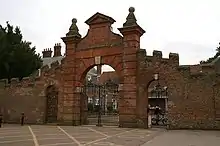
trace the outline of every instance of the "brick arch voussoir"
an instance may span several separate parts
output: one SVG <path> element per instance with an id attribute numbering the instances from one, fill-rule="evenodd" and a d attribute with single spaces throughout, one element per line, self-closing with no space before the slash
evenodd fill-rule
<path id="1" fill-rule="evenodd" d="M 80 61 L 84 66 L 80 68 L 78 68 L 77 73 L 77 77 L 79 82 L 82 83 L 84 82 L 86 75 L 89 71 L 91 69 L 95 66 L 94 58 L 90 58 L 86 59 L 80 59 Z"/>
<path id="2" fill-rule="evenodd" d="M 145 83 L 145 90 L 148 91 L 148 89 L 153 82 L 155 81 L 153 77 L 153 73 L 154 74 L 151 70 L 151 72 L 144 73 L 146 74 L 146 77 L 144 81 Z"/>
<path id="3" fill-rule="evenodd" d="M 54 88 L 55 91 L 59 94 L 60 93 L 59 89 L 59 85 L 55 83 L 56 84 L 47 84 L 45 89 L 44 90 L 44 95 L 47 96 L 48 92 L 51 87 Z"/>
<path id="4" fill-rule="evenodd" d="M 152 69 L 152 70 L 149 71 L 145 73 L 146 77 L 144 80 L 145 84 L 145 88 L 147 89 L 151 86 L 153 82 L 155 82 L 154 78 L 154 74 L 157 73 L 159 74 L 159 81 L 160 85 L 167 86 L 169 85 L 170 81 L 169 81 L 170 79 L 166 74 L 162 73 L 157 70 Z"/>
<path id="5" fill-rule="evenodd" d="M 102 64 L 111 66 L 115 71 L 116 72 L 118 77 L 120 78 L 122 74 L 121 73 L 122 70 L 120 64 L 121 64 L 121 60 L 119 63 L 119 61 L 115 61 L 116 59 L 116 57 L 115 57 L 111 60 L 103 60 Z"/>
<path id="6" fill-rule="evenodd" d="M 79 70 L 78 73 L 80 80 L 78 80 L 82 83 L 83 83 L 86 76 L 86 75 L 90 69 L 91 69 L 98 64 L 95 64 L 94 59 L 95 58 L 91 58 L 89 59 L 83 59 L 84 64 L 84 68 Z M 121 73 L 122 69 L 121 70 L 122 65 L 122 61 L 114 61 L 115 59 L 115 57 L 110 58 L 112 59 L 103 59 L 102 61 L 102 65 L 108 65 L 112 67 L 116 72 L 118 77 L 121 78 L 121 74 L 122 75 Z"/>
<path id="7" fill-rule="evenodd" d="M 86 65 L 86 61 L 83 61 L 87 59 L 77 59 L 76 64 L 77 70 L 76 68 L 75 81 L 77 82 L 77 86 L 79 86 L 81 83 L 84 76 L 85 79 L 86 74 L 89 70 L 84 71 L 87 67 L 89 65 Z"/>
<path id="8" fill-rule="evenodd" d="M 122 71 L 123 69 L 122 64 L 123 60 L 122 62 L 122 56 L 120 55 L 116 56 L 115 57 L 112 61 L 112 62 L 108 64 L 112 64 L 112 68 L 114 68 L 114 70 L 118 73 L 116 74 L 120 77 L 122 77 Z"/>

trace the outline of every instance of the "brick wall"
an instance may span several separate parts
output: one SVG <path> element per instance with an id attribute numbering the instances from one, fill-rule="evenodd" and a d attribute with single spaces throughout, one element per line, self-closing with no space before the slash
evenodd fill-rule
<path id="1" fill-rule="evenodd" d="M 55 62 L 51 64 L 51 68 L 50 69 L 47 65 L 43 67 L 42 68 L 40 72 L 41 76 L 29 77 L 24 78 L 20 82 L 17 78 L 12 79 L 10 84 L 8 84 L 7 80 L 0 80 L 0 109 L 6 123 L 19 123 L 20 121 L 20 116 L 23 111 L 26 117 L 26 123 L 30 123 L 41 124 L 45 122 L 46 110 L 46 97 L 45 93 L 46 89 L 49 85 L 54 85 L 58 87 L 59 87 L 59 81 L 57 80 L 62 80 L 61 77 L 61 66 L 59 62 Z M 62 110 L 62 104 L 60 96 L 62 96 L 62 91 L 60 87 L 59 89 L 59 103 L 58 120 L 62 120 L 61 114 L 60 114 Z"/>
<path id="2" fill-rule="evenodd" d="M 189 66 L 179 66 L 178 61 L 178 54 L 170 54 L 169 58 L 162 58 L 162 52 L 154 51 L 153 56 L 146 56 L 146 52 L 144 50 L 140 50 L 139 70 L 139 74 L 140 82 L 145 83 L 150 81 L 149 77 L 151 77 L 155 73 L 159 73 L 160 81 L 164 83 L 164 85 L 168 87 L 168 94 L 169 98 L 168 105 L 169 128 L 173 129 L 178 128 L 208 129 L 220 129 L 220 122 L 215 119 L 216 113 L 219 109 L 216 107 L 220 106 L 215 103 L 219 101 L 219 84 L 216 85 L 214 84 L 219 82 L 219 75 L 211 71 L 200 72 L 200 70 L 196 73 L 194 69 L 192 73 Z"/>
<path id="3" fill-rule="evenodd" d="M 4 121 L 8 123 L 19 123 L 21 114 L 23 111 L 27 118 L 26 122 L 29 123 L 43 123 L 44 119 L 45 107 L 45 98 L 40 88 L 36 88 L 32 87 L 35 85 L 28 85 L 25 87 L 20 86 L 17 83 L 16 85 L 12 85 L 5 87 L 6 88 L 2 87 L 0 89 L 0 106 L 4 117 Z"/>

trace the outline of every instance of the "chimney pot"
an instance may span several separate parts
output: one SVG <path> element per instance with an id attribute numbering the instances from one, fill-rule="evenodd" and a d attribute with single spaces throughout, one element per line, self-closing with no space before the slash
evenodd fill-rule
<path id="1" fill-rule="evenodd" d="M 52 57 L 56 57 L 61 56 L 61 47 L 60 43 L 56 43 L 54 47 L 54 56 Z"/>
<path id="2" fill-rule="evenodd" d="M 42 52 L 43 56 L 43 58 L 47 58 L 52 56 L 52 52 L 51 49 L 46 48 L 46 50 L 45 48 Z"/>

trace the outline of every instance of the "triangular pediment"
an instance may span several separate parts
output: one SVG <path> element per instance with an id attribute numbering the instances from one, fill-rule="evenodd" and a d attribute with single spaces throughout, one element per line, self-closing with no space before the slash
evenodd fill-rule
<path id="1" fill-rule="evenodd" d="M 117 22 L 112 18 L 103 14 L 97 12 L 96 14 L 95 14 L 87 20 L 84 22 L 89 25 L 101 23 L 109 23 L 114 24 L 112 23 Z"/>

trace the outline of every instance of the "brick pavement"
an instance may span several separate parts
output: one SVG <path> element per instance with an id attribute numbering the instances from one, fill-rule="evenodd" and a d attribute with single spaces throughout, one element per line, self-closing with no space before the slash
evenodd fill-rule
<path id="1" fill-rule="evenodd" d="M 150 130 L 142 129 L 132 129 L 126 128 L 106 127 L 84 126 L 72 127 L 74 126 L 52 126 L 40 125 L 24 126 L 22 127 L 14 125 L 16 126 L 5 126 L 0 129 L 0 145 L 3 146 L 162 146 L 160 145 L 167 146 L 218 146 L 220 142 L 220 132 L 216 131 L 168 131 L 161 129 L 148 129 Z"/>

